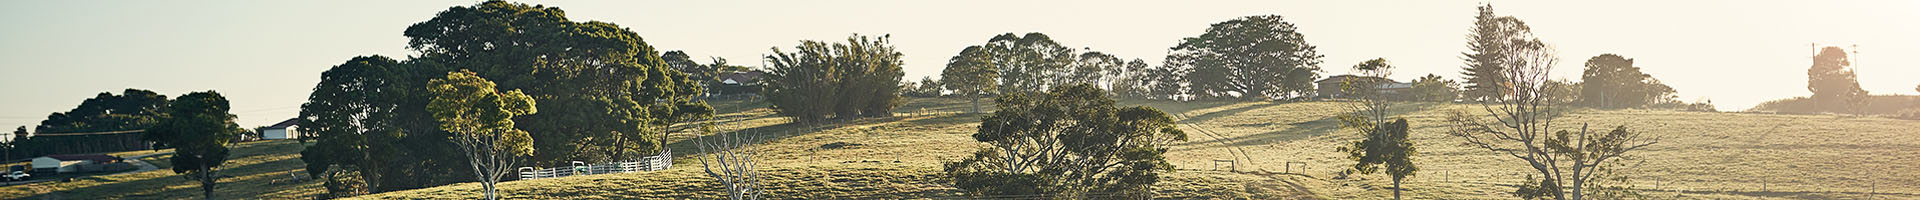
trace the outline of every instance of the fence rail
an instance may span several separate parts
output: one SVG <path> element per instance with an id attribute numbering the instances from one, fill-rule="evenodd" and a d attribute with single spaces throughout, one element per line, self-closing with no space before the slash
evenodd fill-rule
<path id="1" fill-rule="evenodd" d="M 634 161 L 590 164 L 579 161 L 572 161 L 568 167 L 548 168 L 522 167 L 518 169 L 520 180 L 555 178 L 580 175 L 588 175 L 618 173 L 624 173 L 665 170 L 672 166 L 672 151 L 667 150 L 658 155 L 643 157 Z"/>

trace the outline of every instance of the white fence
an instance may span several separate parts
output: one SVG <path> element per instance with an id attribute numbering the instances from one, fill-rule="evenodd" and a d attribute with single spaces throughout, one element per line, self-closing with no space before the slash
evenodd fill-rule
<path id="1" fill-rule="evenodd" d="M 672 156 L 671 151 L 664 151 L 659 155 L 643 157 L 635 161 L 589 164 L 579 161 L 572 161 L 568 167 L 539 169 L 532 167 L 522 167 L 518 169 L 520 180 L 526 180 L 563 177 L 579 175 L 588 175 L 618 173 L 624 173 L 665 170 L 672 166 Z"/>

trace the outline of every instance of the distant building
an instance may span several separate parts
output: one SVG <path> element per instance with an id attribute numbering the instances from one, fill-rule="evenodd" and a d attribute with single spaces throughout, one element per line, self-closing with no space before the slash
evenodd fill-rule
<path id="1" fill-rule="evenodd" d="M 34 171 L 41 172 L 67 173 L 93 171 L 100 171 L 105 169 L 108 164 L 119 163 L 121 158 L 103 154 L 65 154 L 61 155 L 51 155 L 35 158 L 31 161 Z"/>
<path id="2" fill-rule="evenodd" d="M 762 84 L 761 78 L 764 76 L 764 72 L 758 71 L 747 71 L 745 72 L 732 72 L 721 75 L 718 80 L 719 84 L 710 86 L 708 92 L 715 96 L 726 97 L 750 97 L 756 95 L 761 90 Z"/>
<path id="3" fill-rule="evenodd" d="M 1359 91 L 1346 91 L 1345 85 L 1366 85 L 1371 84 L 1374 89 L 1381 92 L 1390 99 L 1405 99 L 1402 95 L 1412 88 L 1413 84 L 1409 83 L 1403 83 L 1380 77 L 1367 77 L 1352 75 L 1337 75 L 1320 80 L 1315 82 L 1317 86 L 1317 92 L 1320 98 L 1351 98 Z"/>
<path id="4" fill-rule="evenodd" d="M 297 130 L 297 119 L 289 119 L 284 121 L 283 121 L 267 127 L 261 131 L 262 139 L 298 139 L 300 134 Z"/>

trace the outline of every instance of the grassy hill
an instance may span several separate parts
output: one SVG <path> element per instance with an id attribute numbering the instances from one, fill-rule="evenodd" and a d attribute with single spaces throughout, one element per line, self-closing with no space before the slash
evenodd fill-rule
<path id="1" fill-rule="evenodd" d="M 241 142 L 233 146 L 230 159 L 219 172 L 223 176 L 217 185 L 215 198 L 226 199 L 305 199 L 324 192 L 318 181 L 294 182 L 288 173 L 297 173 L 302 177 L 306 176 L 303 163 L 298 159 L 302 144 L 286 140 Z M 128 174 L 95 176 L 75 179 L 70 182 L 50 182 L 0 187 L 0 199 L 202 199 L 202 193 L 197 183 L 181 176 L 168 169 L 171 154 L 141 158 L 145 162 L 151 163 L 162 169 Z M 141 155 L 165 151 L 131 151 L 112 154 L 120 156 Z"/>
<path id="2" fill-rule="evenodd" d="M 1639 110 L 1580 110 L 1562 119 L 1573 129 L 1582 121 L 1596 127 L 1628 126 L 1651 137 L 1660 137 L 1660 143 L 1634 154 L 1633 165 L 1618 171 L 1629 175 L 1633 188 L 1658 199 L 1853 199 L 1871 195 L 1876 198 L 1920 199 L 1920 152 L 1920 121 L 1867 117 L 1684 112 Z M 958 159 L 983 146 L 969 138 L 980 114 L 964 114 L 968 104 L 960 99 L 915 99 L 898 110 L 898 117 L 858 120 L 830 125 L 808 126 L 790 124 L 759 104 L 718 101 L 721 120 L 736 121 L 734 134 L 754 134 L 765 138 L 760 159 L 768 180 L 767 196 L 775 198 L 939 198 L 960 196 L 959 192 L 935 179 L 940 162 Z M 1147 105 L 1178 115 L 1193 140 L 1175 146 L 1168 156 L 1178 169 L 1154 187 L 1161 196 L 1269 199 L 1374 199 L 1390 197 L 1384 175 L 1355 175 L 1343 178 L 1337 173 L 1352 163 L 1334 150 L 1340 143 L 1357 139 L 1353 133 L 1340 130 L 1333 116 L 1343 112 L 1340 102 L 1279 103 L 1265 102 L 1122 102 L 1129 105 Z M 1411 120 L 1415 141 L 1422 151 L 1415 159 L 1423 170 L 1407 184 L 1407 196 L 1416 199 L 1469 199 L 1506 198 L 1525 170 L 1520 162 L 1490 152 L 1461 146 L 1461 140 L 1445 136 L 1444 115 L 1453 110 L 1478 111 L 1478 105 L 1418 103 L 1397 105 L 1395 112 Z M 720 198 L 719 187 L 707 181 L 697 162 L 684 156 L 698 152 L 690 145 L 697 136 L 677 135 L 670 147 L 683 156 L 672 170 L 509 182 L 501 184 L 505 197 L 556 199 L 649 199 Z M 477 184 L 455 185 L 370 195 L 359 198 L 378 199 L 477 198 Z M 1214 171 L 1214 160 L 1237 160 L 1240 172 Z"/>
<path id="3" fill-rule="evenodd" d="M 1871 195 L 1876 199 L 1920 199 L 1920 152 L 1920 121 L 1867 117 L 1684 112 L 1639 110 L 1581 110 L 1563 119 L 1567 122 L 1587 122 L 1596 127 L 1626 125 L 1660 139 L 1660 143 L 1635 154 L 1634 165 L 1621 170 L 1641 192 L 1659 199 L 1856 199 Z M 770 198 L 863 198 L 896 199 L 965 197 L 936 178 L 941 162 L 958 159 L 983 146 L 970 138 L 980 114 L 965 114 L 968 104 L 961 99 L 915 99 L 897 111 L 898 117 L 855 120 L 831 125 L 795 125 L 754 103 L 717 102 L 721 120 L 733 121 L 732 133 L 763 136 L 761 157 Z M 1354 175 L 1342 179 L 1338 173 L 1351 163 L 1333 149 L 1358 137 L 1340 129 L 1332 117 L 1344 111 L 1338 102 L 1277 103 L 1265 102 L 1121 102 L 1128 105 L 1147 105 L 1178 115 L 1193 140 L 1175 146 L 1167 157 L 1179 168 L 1154 187 L 1159 196 L 1170 198 L 1289 199 L 1377 199 L 1390 197 L 1384 175 Z M 1452 110 L 1475 111 L 1478 105 L 1417 103 L 1398 105 L 1395 112 L 1411 120 L 1415 139 L 1422 152 L 1414 158 L 1423 170 L 1407 184 L 1406 196 L 1416 199 L 1505 199 L 1525 170 L 1518 161 L 1460 145 L 1461 141 L 1444 135 L 1443 116 Z M 671 139 L 670 148 L 682 156 L 672 170 L 508 182 L 501 184 L 505 197 L 545 199 L 720 199 L 720 187 L 708 181 L 695 160 L 685 157 L 698 151 L 690 144 L 701 136 L 681 134 Z M 289 141 L 265 141 L 237 144 L 217 192 L 227 198 L 306 199 L 323 192 L 318 181 L 291 182 L 288 173 L 301 173 L 300 144 Z M 0 187 L 0 199 L 199 199 L 198 186 L 166 169 L 129 174 L 83 178 L 72 181 Z M 368 199 L 478 198 L 478 185 L 470 183 L 361 196 Z M 1240 171 L 1214 170 L 1214 160 L 1236 160 Z M 164 167 L 167 156 L 142 159 Z M 119 152 L 123 156 L 147 154 L 155 151 Z"/>

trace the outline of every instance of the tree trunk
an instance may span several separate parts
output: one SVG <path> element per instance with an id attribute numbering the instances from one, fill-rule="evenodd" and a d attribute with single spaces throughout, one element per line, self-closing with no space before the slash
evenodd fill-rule
<path id="1" fill-rule="evenodd" d="M 980 111 L 979 101 L 979 97 L 968 97 L 971 99 L 972 105 L 972 113 L 979 113 Z"/>
<path id="2" fill-rule="evenodd" d="M 1402 196 L 1401 192 L 1403 189 L 1401 185 L 1401 179 L 1396 177 L 1393 181 L 1393 187 L 1394 187 L 1393 191 L 1394 199 L 1396 200 L 1400 200 Z"/>
<path id="3" fill-rule="evenodd" d="M 215 175 L 206 164 L 203 157 L 203 161 L 199 162 L 200 170 L 200 180 L 203 191 L 204 199 L 213 199 L 212 196 L 214 192 L 214 179 Z"/>

